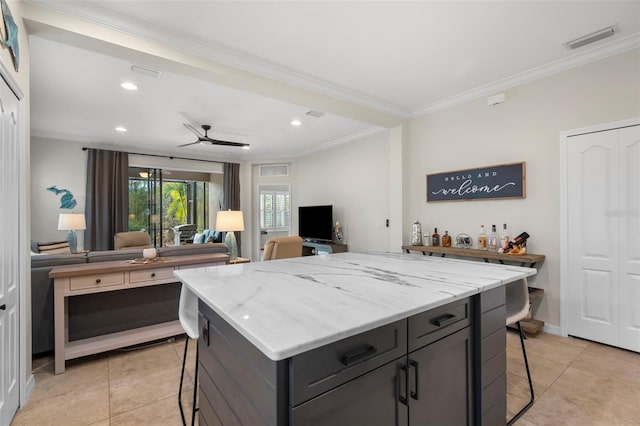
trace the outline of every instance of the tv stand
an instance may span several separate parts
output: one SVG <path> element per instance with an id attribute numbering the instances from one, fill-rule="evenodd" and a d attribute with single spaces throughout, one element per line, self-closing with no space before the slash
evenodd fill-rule
<path id="1" fill-rule="evenodd" d="M 302 256 L 309 256 L 323 254 L 329 254 L 347 252 L 347 245 L 338 243 L 329 242 L 325 242 L 303 241 L 302 246 L 303 244 Z"/>

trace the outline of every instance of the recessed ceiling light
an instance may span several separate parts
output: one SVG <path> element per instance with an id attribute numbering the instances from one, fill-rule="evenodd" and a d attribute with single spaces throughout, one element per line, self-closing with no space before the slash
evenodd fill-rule
<path id="1" fill-rule="evenodd" d="M 247 150 L 251 149 L 250 148 L 250 146 L 249 145 L 246 145 L 242 146 L 242 149 Z"/>
<path id="2" fill-rule="evenodd" d="M 294 119 L 296 120 L 291 121 L 291 125 L 296 126 L 300 126 L 302 124 L 300 120 Z"/>
<path id="3" fill-rule="evenodd" d="M 121 87 L 127 90 L 134 91 L 138 89 L 137 85 L 131 82 L 123 82 L 122 84 L 121 82 Z"/>
<path id="4" fill-rule="evenodd" d="M 127 130 L 126 128 L 122 126 L 119 126 L 115 128 L 116 131 L 121 132 L 126 132 Z"/>

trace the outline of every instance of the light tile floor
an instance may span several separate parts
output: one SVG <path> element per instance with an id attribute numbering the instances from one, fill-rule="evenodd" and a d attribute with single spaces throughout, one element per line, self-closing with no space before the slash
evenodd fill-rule
<path id="1" fill-rule="evenodd" d="M 94 425 L 98 426 L 119 425 L 181 425 L 177 396 L 184 341 L 180 336 L 174 343 L 163 343 L 130 351 L 115 351 L 101 355 L 68 362 L 66 373 L 57 376 L 53 374 L 52 357 L 34 360 L 36 388 L 28 403 L 18 412 L 11 426 L 70 425 Z M 640 425 L 640 354 L 577 339 L 543 334 L 525 340 L 537 402 L 516 424 L 520 426 L 567 425 L 589 426 Z M 528 401 L 528 386 L 517 333 L 507 332 L 508 407 L 509 417 Z M 185 378 L 184 406 L 189 414 L 192 399 L 194 354 L 190 350 L 188 364 L 188 374 Z"/>

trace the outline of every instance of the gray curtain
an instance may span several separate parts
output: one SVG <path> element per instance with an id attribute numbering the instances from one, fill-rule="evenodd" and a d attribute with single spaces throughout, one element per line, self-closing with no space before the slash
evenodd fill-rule
<path id="1" fill-rule="evenodd" d="M 112 250 L 114 246 L 114 233 L 128 231 L 128 211 L 129 207 L 128 186 L 128 153 L 104 150 L 88 149 L 85 216 L 87 229 L 85 231 L 84 248 L 88 250 Z"/>
<path id="2" fill-rule="evenodd" d="M 223 168 L 224 172 L 223 185 L 223 210 L 240 210 L 240 179 L 239 174 L 240 164 L 232 163 L 224 163 Z M 238 249 L 238 256 L 241 256 L 241 234 L 237 232 L 236 237 Z"/>

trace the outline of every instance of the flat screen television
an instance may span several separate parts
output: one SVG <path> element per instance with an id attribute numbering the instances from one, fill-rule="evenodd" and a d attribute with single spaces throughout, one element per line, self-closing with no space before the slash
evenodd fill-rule
<path id="1" fill-rule="evenodd" d="M 299 206 L 298 211 L 298 222 L 299 228 L 298 235 L 305 240 L 318 241 L 332 241 L 333 233 L 333 228 L 332 205 L 324 205 L 320 206 Z"/>

